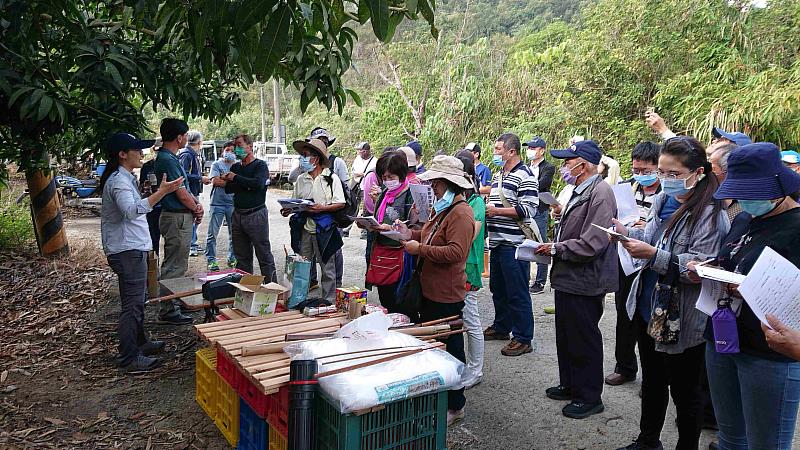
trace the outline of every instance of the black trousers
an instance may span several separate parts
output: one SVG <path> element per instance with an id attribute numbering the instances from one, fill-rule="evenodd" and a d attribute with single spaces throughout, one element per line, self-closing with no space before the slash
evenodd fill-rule
<path id="1" fill-rule="evenodd" d="M 676 450 L 697 450 L 701 431 L 702 414 L 701 381 L 704 368 L 705 343 L 688 349 L 678 355 L 655 351 L 655 341 L 647 333 L 645 323 L 637 312 L 634 318 L 637 322 L 638 334 L 638 341 L 642 370 L 642 391 L 640 432 L 637 442 L 649 446 L 656 446 L 660 441 L 660 434 L 664 424 L 670 394 L 676 406 L 679 437 Z"/>
<path id="2" fill-rule="evenodd" d="M 599 327 L 599 322 L 602 316 L 604 295 L 586 296 L 572 294 L 556 290 L 555 295 L 556 321 L 556 338 L 560 385 L 572 389 L 572 401 L 587 403 L 600 402 L 603 385 L 603 350 L 602 337 Z"/>
<path id="3" fill-rule="evenodd" d="M 161 236 L 159 224 L 160 217 L 162 210 L 161 206 L 157 208 L 155 208 L 148 213 L 146 215 L 149 231 L 151 238 L 153 249 L 155 253 L 158 257 L 160 249 L 159 250 Z"/>
<path id="4" fill-rule="evenodd" d="M 271 252 L 271 246 L 269 238 L 269 229 L 268 212 L 265 207 L 260 210 L 245 215 L 238 209 L 234 210 L 231 227 L 234 254 L 237 260 L 237 269 L 254 275 L 253 260 L 253 251 L 257 257 L 261 274 L 265 279 L 265 283 L 273 282 L 277 280 L 276 268 L 274 258 Z"/>
<path id="5" fill-rule="evenodd" d="M 615 372 L 629 378 L 635 378 L 638 371 L 637 359 L 635 350 L 636 346 L 637 334 L 634 321 L 628 318 L 626 307 L 627 300 L 634 280 L 636 276 L 635 273 L 630 276 L 625 276 L 624 272 L 620 267 L 619 272 L 619 290 L 615 294 L 615 303 L 617 316 L 616 320 L 615 339 L 615 360 L 616 358 Z"/>
<path id="6" fill-rule="evenodd" d="M 140 353 L 140 347 L 147 342 L 143 327 L 145 302 L 147 293 L 147 251 L 131 250 L 106 256 L 112 270 L 117 273 L 121 304 L 121 309 L 118 326 L 119 350 L 119 364 L 124 366 L 132 362 Z"/>
<path id="7" fill-rule="evenodd" d="M 439 303 L 423 297 L 420 313 L 420 320 L 426 322 L 457 315 L 462 319 L 463 315 L 464 301 L 453 303 Z M 464 340 L 463 334 L 458 333 L 441 339 L 446 345 L 446 351 L 460 361 L 466 363 Z M 453 410 L 459 410 L 465 407 L 466 400 L 464 394 L 464 388 L 457 390 L 452 390 L 448 392 L 448 409 Z"/>

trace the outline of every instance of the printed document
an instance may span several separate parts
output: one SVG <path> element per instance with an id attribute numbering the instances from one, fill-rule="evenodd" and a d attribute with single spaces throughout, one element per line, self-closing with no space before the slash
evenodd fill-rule
<path id="1" fill-rule="evenodd" d="M 755 264 L 739 287 L 739 291 L 754 313 L 762 323 L 767 324 L 766 314 L 771 314 L 792 329 L 800 329 L 800 309 L 798 305 L 800 298 L 800 269 L 769 247 L 765 247 Z"/>

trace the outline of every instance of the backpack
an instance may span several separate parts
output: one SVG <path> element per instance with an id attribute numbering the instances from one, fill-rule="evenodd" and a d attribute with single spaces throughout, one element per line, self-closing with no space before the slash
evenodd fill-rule
<path id="1" fill-rule="evenodd" d="M 333 219 L 339 228 L 346 228 L 352 224 L 357 213 L 357 205 L 349 188 L 345 182 L 339 180 L 342 187 L 345 199 L 345 207 L 338 210 L 333 213 Z M 331 193 L 333 196 L 333 164 L 336 156 L 330 154 L 329 159 L 329 169 L 330 175 L 323 176 L 331 188 Z"/>

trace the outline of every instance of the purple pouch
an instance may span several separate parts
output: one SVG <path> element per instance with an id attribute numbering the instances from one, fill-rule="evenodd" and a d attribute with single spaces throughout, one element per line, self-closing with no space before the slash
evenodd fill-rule
<path id="1" fill-rule="evenodd" d="M 731 354 L 740 352 L 736 316 L 732 310 L 728 299 L 723 299 L 719 301 L 718 308 L 712 315 L 712 322 L 715 345 L 717 353 Z"/>

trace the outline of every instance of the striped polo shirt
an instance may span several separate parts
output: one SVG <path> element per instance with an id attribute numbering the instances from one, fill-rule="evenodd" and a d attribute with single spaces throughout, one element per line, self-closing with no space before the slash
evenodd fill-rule
<path id="1" fill-rule="evenodd" d="M 525 223 L 530 225 L 533 221 L 539 203 L 538 196 L 538 180 L 529 167 L 520 161 L 509 173 L 505 174 L 502 170 L 493 176 L 488 204 L 500 208 L 504 207 L 499 194 L 501 173 L 503 176 L 503 194 L 510 205 L 516 209 L 519 218 Z M 495 216 L 486 219 L 489 236 L 489 247 L 493 248 L 499 245 L 517 246 L 522 243 L 525 237 L 514 218 L 503 216 Z"/>

